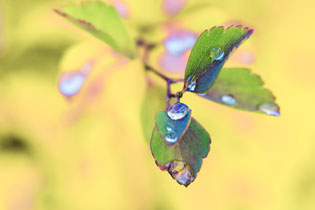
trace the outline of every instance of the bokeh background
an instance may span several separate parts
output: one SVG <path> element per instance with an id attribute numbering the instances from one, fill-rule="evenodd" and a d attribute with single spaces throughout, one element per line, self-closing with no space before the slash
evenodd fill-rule
<path id="1" fill-rule="evenodd" d="M 276 117 L 236 110 L 205 100 L 192 94 L 186 94 L 182 100 L 192 108 L 194 117 L 209 131 L 212 138 L 212 147 L 209 155 L 205 160 L 196 180 L 187 188 L 179 185 L 166 173 L 157 168 L 142 130 L 141 113 L 147 80 L 139 60 L 127 61 L 109 49 L 105 44 L 73 26 L 52 10 L 68 3 L 60 0 L 0 0 L 0 209 L 7 210 L 57 209 L 74 210 L 100 209 L 161 210 L 211 209 L 216 210 L 294 210 L 315 210 L 315 136 L 314 132 L 315 82 L 314 60 L 315 56 L 315 16 L 315 2 L 311 0 L 274 1 L 244 0 L 237 1 L 219 0 L 208 1 L 204 0 L 189 1 L 181 0 L 149 0 L 111 1 L 126 21 L 132 36 L 138 36 L 142 32 L 143 38 L 160 44 L 150 56 L 150 63 L 163 72 L 178 77 L 182 75 L 189 52 L 179 55 L 167 51 L 165 40 L 174 33 L 192 34 L 196 36 L 204 30 L 215 25 L 243 24 L 255 29 L 253 36 L 240 47 L 225 66 L 247 66 L 262 77 L 266 87 L 273 91 L 281 108 L 281 117 Z M 70 95 L 61 94 L 60 89 L 63 75 L 73 75 L 79 69 L 84 76 L 69 85 Z M 151 82 L 164 84 L 153 75 L 149 75 Z M 155 26 L 155 30 L 147 30 L 148 26 Z M 181 85 L 172 87 L 179 90 Z M 153 107 L 156 100 L 152 100 Z"/>

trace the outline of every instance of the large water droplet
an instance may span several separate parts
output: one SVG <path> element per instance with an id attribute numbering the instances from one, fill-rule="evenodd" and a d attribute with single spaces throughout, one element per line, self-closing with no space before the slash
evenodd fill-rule
<path id="1" fill-rule="evenodd" d="M 190 166 L 185 163 L 186 162 L 178 161 L 173 161 L 167 165 L 168 169 L 168 171 L 170 174 L 179 184 L 184 185 L 187 187 L 194 179 L 193 175 L 193 171 Z"/>
<path id="2" fill-rule="evenodd" d="M 221 98 L 221 101 L 226 104 L 228 105 L 232 105 L 235 104 L 236 100 L 233 95 L 229 94 L 225 95 L 224 94 Z"/>
<path id="3" fill-rule="evenodd" d="M 190 108 L 186 105 L 182 103 L 177 103 L 175 104 L 174 104 L 168 109 L 167 114 L 172 120 L 178 120 L 182 119 L 190 112 Z"/>
<path id="4" fill-rule="evenodd" d="M 259 106 L 259 109 L 269 115 L 276 116 L 280 116 L 280 111 L 278 105 L 272 102 L 268 102 L 270 103 L 265 103 Z"/>
<path id="5" fill-rule="evenodd" d="M 180 171 L 175 178 L 177 181 L 179 183 L 183 185 L 188 186 L 193 180 L 192 174 L 190 170 L 186 167 L 186 168 Z"/>
<path id="6" fill-rule="evenodd" d="M 219 47 L 215 48 L 213 48 L 210 52 L 210 57 L 214 60 L 218 60 L 216 61 L 221 60 L 222 60 L 225 54 L 223 50 Z"/>
<path id="7" fill-rule="evenodd" d="M 165 139 L 167 142 L 172 144 L 177 142 L 178 138 L 178 137 L 175 132 L 169 132 L 165 137 Z"/>
<path id="8" fill-rule="evenodd" d="M 86 78 L 84 74 L 80 73 L 69 73 L 61 76 L 59 81 L 58 88 L 61 93 L 66 96 L 72 96 L 78 93 L 82 86 L 83 86 L 85 79 Z"/>

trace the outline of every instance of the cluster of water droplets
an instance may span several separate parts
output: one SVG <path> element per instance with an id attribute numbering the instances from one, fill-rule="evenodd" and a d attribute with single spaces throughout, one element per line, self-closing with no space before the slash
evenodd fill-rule
<path id="1" fill-rule="evenodd" d="M 174 128 L 171 124 L 167 124 L 166 129 L 168 133 L 167 134 L 165 137 L 165 139 L 168 143 L 172 144 L 177 142 L 178 138 L 178 137 L 175 131 L 174 132 Z"/>
<path id="2" fill-rule="evenodd" d="M 174 104 L 168 109 L 167 114 L 171 120 L 175 120 L 174 121 L 183 119 L 184 118 L 185 118 L 190 111 L 190 108 L 186 105 L 182 103 L 178 103 Z M 172 144 L 176 143 L 178 139 L 178 135 L 175 130 L 174 125 L 173 123 L 168 123 L 166 126 L 167 133 L 165 137 L 164 137 L 167 142 L 171 144 Z"/>
<path id="3" fill-rule="evenodd" d="M 223 50 L 219 47 L 215 47 L 210 51 L 210 55 L 211 59 L 216 60 L 214 61 L 219 61 L 223 59 L 225 54 L 224 51 L 225 50 Z"/>
<path id="4" fill-rule="evenodd" d="M 173 161 L 169 163 L 166 166 L 169 173 L 178 183 L 187 187 L 190 183 L 194 180 L 193 171 L 190 166 L 186 163 L 182 161 Z"/>
<path id="5" fill-rule="evenodd" d="M 227 95 L 223 95 L 221 98 L 221 101 L 225 104 L 230 105 L 234 105 L 236 102 L 236 100 L 234 96 L 230 94 L 225 94 Z"/>
<path id="6" fill-rule="evenodd" d="M 267 102 L 269 103 L 265 103 L 259 106 L 259 110 L 269 115 L 276 116 L 280 116 L 280 110 L 277 104 L 276 104 L 272 102 Z"/>

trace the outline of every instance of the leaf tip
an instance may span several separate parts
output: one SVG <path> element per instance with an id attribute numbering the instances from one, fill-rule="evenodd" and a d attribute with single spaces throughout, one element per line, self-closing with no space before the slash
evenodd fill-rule
<path id="1" fill-rule="evenodd" d="M 193 170 L 186 162 L 182 161 L 172 161 L 164 165 L 161 165 L 156 161 L 157 166 L 162 170 L 167 170 L 168 172 L 172 177 L 174 179 L 181 185 L 183 185 L 186 187 L 188 187 L 195 179 L 195 175 Z"/>

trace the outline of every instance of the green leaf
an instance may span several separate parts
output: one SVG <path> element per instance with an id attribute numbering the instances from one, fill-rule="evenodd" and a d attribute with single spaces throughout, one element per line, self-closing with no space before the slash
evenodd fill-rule
<path id="1" fill-rule="evenodd" d="M 180 184 L 187 186 L 194 180 L 201 167 L 202 163 L 202 159 L 206 157 L 210 149 L 210 145 L 211 141 L 210 137 L 207 131 L 192 117 L 189 126 L 184 134 L 180 140 L 175 145 L 169 146 L 165 141 L 161 135 L 157 127 L 153 131 L 151 142 L 151 150 L 157 164 L 161 170 L 167 170 L 174 179 Z"/>
<path id="2" fill-rule="evenodd" d="M 185 72 L 185 79 L 184 88 L 188 87 L 187 88 L 190 92 L 201 93 L 206 92 L 213 84 L 226 60 L 227 60 L 232 51 L 236 48 L 246 39 L 253 33 L 253 29 L 245 28 L 241 26 L 231 26 L 226 29 L 222 27 L 213 27 L 212 29 L 204 31 L 199 37 L 194 46 L 189 57 Z"/>
<path id="3" fill-rule="evenodd" d="M 142 103 L 141 108 L 141 112 L 140 114 L 143 132 L 146 139 L 149 143 L 152 135 L 152 130 L 155 126 L 155 114 L 160 111 L 165 110 L 166 106 L 165 100 L 164 100 L 166 96 L 166 88 L 157 85 L 151 84 L 147 87 Z"/>
<path id="4" fill-rule="evenodd" d="M 252 74 L 250 70 L 246 68 L 223 68 L 214 84 L 205 95 L 200 95 L 208 99 L 222 104 L 241 109 L 252 111 L 257 111 L 276 116 L 280 116 L 279 107 L 275 102 L 275 98 L 271 92 L 263 87 L 264 83 L 260 77 L 256 74 Z"/>
<path id="5" fill-rule="evenodd" d="M 128 33 L 126 26 L 114 7 L 107 4 L 103 2 L 98 1 L 94 2 L 88 2 L 84 3 L 80 6 L 73 5 L 67 6 L 61 9 L 57 9 L 54 11 L 62 16 L 75 25 L 85 30 L 103 41 L 109 45 L 115 50 L 125 56 L 129 58 L 135 58 L 137 53 L 135 45 L 132 39 Z"/>

